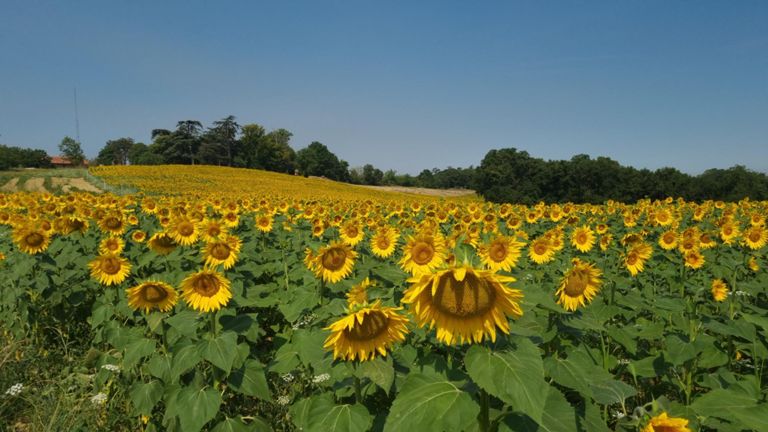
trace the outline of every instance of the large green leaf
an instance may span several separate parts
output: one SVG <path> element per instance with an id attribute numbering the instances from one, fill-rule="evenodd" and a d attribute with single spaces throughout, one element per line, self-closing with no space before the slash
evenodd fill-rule
<path id="1" fill-rule="evenodd" d="M 196 432 L 201 430 L 203 426 L 215 417 L 219 410 L 222 400 L 219 392 L 211 388 L 202 389 L 188 388 L 184 388 L 177 397 L 175 402 L 180 405 L 174 409 L 178 415 L 182 429 L 186 432 Z"/>
<path id="2" fill-rule="evenodd" d="M 245 364 L 240 368 L 236 370 L 229 376 L 228 381 L 230 385 L 234 390 L 249 396 L 252 396 L 267 400 L 271 400 L 272 397 L 266 379 L 263 366 L 254 360 L 246 360 Z"/>
<path id="3" fill-rule="evenodd" d="M 233 332 L 224 332 L 214 339 L 208 340 L 202 342 L 202 350 L 203 358 L 209 361 L 214 365 L 229 374 L 236 356 L 237 338 L 237 334 Z"/>
<path id="4" fill-rule="evenodd" d="M 131 388 L 130 393 L 131 402 L 133 403 L 133 412 L 137 415 L 145 415 L 149 416 L 157 403 L 162 397 L 164 390 L 162 383 L 157 380 L 153 380 L 152 382 L 146 383 L 137 380 Z"/>
<path id="5" fill-rule="evenodd" d="M 179 376 L 196 366 L 202 359 L 202 356 L 198 346 L 194 345 L 189 345 L 181 347 L 178 351 L 176 351 L 173 355 L 170 372 L 171 383 L 178 380 Z"/>
<path id="6" fill-rule="evenodd" d="M 210 432 L 271 432 L 272 428 L 262 419 L 258 417 L 250 417 L 249 422 L 250 424 L 245 423 L 242 418 L 226 418 L 215 426 Z"/>
<path id="7" fill-rule="evenodd" d="M 543 365 L 538 348 L 526 338 L 514 338 L 515 349 L 507 351 L 494 351 L 476 344 L 467 351 L 465 358 L 466 369 L 473 381 L 490 394 L 497 397 L 511 406 L 513 410 L 526 414 L 538 423 L 542 422 L 542 416 L 549 386 L 544 379 Z"/>
<path id="8" fill-rule="evenodd" d="M 596 380 L 600 381 L 612 379 L 612 375 L 596 365 L 593 359 L 587 352 L 582 349 L 575 349 L 568 352 L 568 357 L 564 359 L 552 356 L 547 358 L 544 363 L 548 375 L 557 383 L 564 386 L 578 391 L 586 398 L 592 397 L 592 391 L 590 384 Z"/>
<path id="9" fill-rule="evenodd" d="M 590 383 L 590 386 L 594 400 L 600 404 L 607 405 L 617 403 L 623 403 L 623 401 L 637 393 L 634 388 L 621 381 L 612 379 L 608 379 Z"/>
<path id="10" fill-rule="evenodd" d="M 324 341 L 329 333 L 318 330 L 311 330 L 300 329 L 295 331 L 292 337 L 292 345 L 297 348 L 299 358 L 304 365 L 313 367 L 317 371 L 322 368 L 322 363 L 328 353 L 323 347 Z"/>
<path id="11" fill-rule="evenodd" d="M 694 412 L 704 417 L 714 417 L 739 423 L 754 430 L 768 430 L 768 406 L 764 403 L 760 404 L 757 399 L 738 386 L 738 384 L 726 389 L 715 389 L 694 400 L 691 406 Z"/>
<path id="12" fill-rule="evenodd" d="M 195 337 L 197 329 L 198 321 L 200 314 L 191 310 L 185 310 L 175 314 L 166 319 L 167 323 L 182 335 L 189 337 Z"/>
<path id="13" fill-rule="evenodd" d="M 392 363 L 391 357 L 383 358 L 377 357 L 370 361 L 361 362 L 357 368 L 357 375 L 362 378 L 364 377 L 369 379 L 378 386 L 388 393 L 390 390 L 394 381 L 395 373 Z"/>
<path id="14" fill-rule="evenodd" d="M 291 417 L 295 425 L 302 430 L 309 432 L 353 432 L 369 430 L 372 424 L 373 418 L 364 406 L 359 404 L 349 405 L 351 404 L 336 405 L 331 395 L 327 393 L 301 400 L 290 408 Z"/>
<path id="15" fill-rule="evenodd" d="M 446 380 L 442 377 L 417 373 L 411 373 L 407 377 L 392 405 L 384 427 L 384 432 L 415 431 L 433 431 L 437 432 L 467 429 L 476 424 L 479 407 L 469 394 L 460 389 L 455 383 Z"/>
<path id="16" fill-rule="evenodd" d="M 127 345 L 125 349 L 125 353 L 123 359 L 123 368 L 130 369 L 137 364 L 139 360 L 154 353 L 156 350 L 156 344 L 154 340 L 144 338 L 135 341 Z"/>

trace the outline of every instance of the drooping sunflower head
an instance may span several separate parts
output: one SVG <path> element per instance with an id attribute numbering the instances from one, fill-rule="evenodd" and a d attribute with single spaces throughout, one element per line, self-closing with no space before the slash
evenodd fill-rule
<path id="1" fill-rule="evenodd" d="M 204 254 L 205 264 L 208 266 L 213 266 L 222 265 L 224 269 L 228 269 L 234 266 L 235 262 L 237 261 L 237 257 L 242 245 L 242 241 L 237 237 L 232 235 L 228 235 L 223 239 L 207 242 L 204 248 Z"/>
<path id="2" fill-rule="evenodd" d="M 365 279 L 358 284 L 354 285 L 346 294 L 348 306 L 349 308 L 353 308 L 356 305 L 363 305 L 368 303 L 368 296 L 367 289 L 373 284 L 367 276 Z"/>
<path id="3" fill-rule="evenodd" d="M 110 213 L 106 213 L 103 217 L 99 219 L 98 224 L 99 228 L 104 232 L 114 235 L 121 235 L 125 231 L 127 224 L 122 214 L 115 212 Z"/>
<path id="4" fill-rule="evenodd" d="M 645 261 L 637 250 L 633 248 L 629 250 L 626 254 L 624 258 L 624 264 L 632 276 L 636 276 L 636 275 L 644 270 L 644 265 Z"/>
<path id="5" fill-rule="evenodd" d="M 481 245 L 478 249 L 478 254 L 485 266 L 492 271 L 510 271 L 517 263 L 521 255 L 521 250 L 524 245 L 520 242 L 511 237 L 503 236 L 498 236 L 489 242 Z"/>
<path id="6" fill-rule="evenodd" d="M 714 279 L 711 284 L 711 292 L 713 297 L 715 301 L 721 302 L 727 299 L 729 293 L 729 289 L 725 282 L 721 279 Z"/>
<path id="7" fill-rule="evenodd" d="M 126 290 L 129 306 L 135 310 L 143 309 L 147 314 L 153 309 L 157 309 L 163 312 L 171 310 L 178 301 L 178 294 L 171 286 L 163 282 L 155 281 L 145 281 L 139 285 Z"/>
<path id="8" fill-rule="evenodd" d="M 337 242 L 321 248 L 313 255 L 310 269 L 314 272 L 317 277 L 321 277 L 326 282 L 335 283 L 345 278 L 352 272 L 357 254 L 349 245 L 341 242 Z"/>
<path id="9" fill-rule="evenodd" d="M 202 312 L 216 311 L 227 304 L 232 297 L 230 289 L 230 282 L 220 273 L 212 269 L 204 269 L 186 277 L 181 284 L 182 294 L 187 304 L 193 309 Z"/>
<path id="10" fill-rule="evenodd" d="M 23 224 L 16 227 L 13 231 L 13 239 L 18 248 L 23 252 L 32 255 L 45 251 L 48 247 L 50 243 L 50 237 L 47 232 L 37 227 L 33 224 Z"/>
<path id="11" fill-rule="evenodd" d="M 600 287 L 601 282 L 600 277 L 602 273 L 600 269 L 596 268 L 593 264 L 582 261 L 575 257 L 572 261 L 573 266 L 566 273 L 561 280 L 559 287 L 556 293 L 558 297 L 557 303 L 561 305 L 568 311 L 573 311 L 591 301 L 597 293 Z"/>
<path id="12" fill-rule="evenodd" d="M 646 426 L 642 430 L 641 432 L 692 432 L 687 426 L 689 422 L 687 419 L 682 418 L 668 417 L 667 412 L 662 412 L 662 413 L 650 419 Z"/>
<path id="13" fill-rule="evenodd" d="M 477 269 L 467 266 L 460 266 L 446 269 L 430 274 L 415 276 L 408 281 L 413 285 L 404 292 L 403 303 L 410 304 L 409 308 L 419 326 L 436 327 L 438 340 L 448 345 L 470 343 L 481 343 L 487 336 L 495 342 L 497 329 L 507 334 L 509 333 L 508 317 L 519 318 L 523 313 L 519 303 L 523 296 L 520 290 L 510 288 L 505 284 L 515 282 L 514 278 L 496 274 L 490 271 Z"/>
<path id="14" fill-rule="evenodd" d="M 361 307 L 333 323 L 325 329 L 331 331 L 324 344 L 324 348 L 333 350 L 335 359 L 351 361 L 357 360 L 362 361 L 372 360 L 377 354 L 385 356 L 393 344 L 404 341 L 409 331 L 407 327 L 408 319 L 397 312 L 403 308 L 383 307 L 378 300 L 374 304 Z"/>
<path id="15" fill-rule="evenodd" d="M 445 239 L 439 234 L 434 234 L 422 233 L 414 236 L 410 236 L 406 244 L 403 249 L 404 254 L 400 262 L 402 268 L 413 275 L 425 274 L 429 273 L 438 267 L 444 264 L 446 255 Z"/>
<path id="16" fill-rule="evenodd" d="M 605 252 L 612 245 L 613 241 L 613 235 L 610 233 L 606 233 L 600 237 L 599 246 L 601 251 Z"/>
<path id="17" fill-rule="evenodd" d="M 571 237 L 571 245 L 581 252 L 587 252 L 591 250 L 594 245 L 595 241 L 595 236 L 592 230 L 587 226 L 583 226 L 574 230 Z"/>
<path id="18" fill-rule="evenodd" d="M 174 239 L 168 234 L 164 232 L 159 232 L 154 234 L 153 234 L 148 242 L 148 247 L 153 251 L 161 255 L 166 255 L 170 253 L 175 250 L 178 245 Z"/>
<path id="19" fill-rule="evenodd" d="M 747 267 L 753 272 L 756 272 L 760 270 L 760 266 L 755 256 L 751 256 L 748 261 Z"/>
<path id="20" fill-rule="evenodd" d="M 97 280 L 102 284 L 108 286 L 118 284 L 124 281 L 130 273 L 131 265 L 127 259 L 115 254 L 101 254 L 89 263 L 91 277 Z"/>

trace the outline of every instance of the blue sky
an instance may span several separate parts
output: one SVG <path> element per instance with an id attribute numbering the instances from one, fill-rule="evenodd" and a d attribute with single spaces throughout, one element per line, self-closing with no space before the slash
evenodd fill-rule
<path id="1" fill-rule="evenodd" d="M 297 149 L 319 140 L 353 167 L 371 163 L 378 167 L 416 174 L 423 168 L 478 165 L 489 149 L 513 147 L 545 159 L 568 159 L 577 154 L 608 157 L 639 168 L 675 167 L 691 174 L 739 164 L 768 173 L 768 2 L 764 1 L 417 1 L 108 1 L 0 1 L 0 143 L 46 149 L 53 154 L 64 135 L 75 136 L 73 88 L 77 86 L 81 140 L 87 156 L 94 156 L 107 140 L 126 136 L 149 143 L 152 128 L 173 128 L 178 120 L 197 119 L 207 125 L 232 113 L 240 123 L 260 123 L 268 129 L 285 128 L 293 132 L 292 146 Z"/>

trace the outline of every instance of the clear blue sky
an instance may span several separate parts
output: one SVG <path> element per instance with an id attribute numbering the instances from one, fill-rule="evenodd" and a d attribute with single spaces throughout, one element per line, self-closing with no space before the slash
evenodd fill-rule
<path id="1" fill-rule="evenodd" d="M 514 147 L 545 159 L 568 159 L 577 153 L 608 157 L 639 168 L 675 167 L 689 173 L 739 164 L 768 173 L 768 1 L 421 1 L 64 1 L 0 0 L 0 143 L 45 149 L 55 155 L 59 140 L 75 133 L 73 88 L 77 86 L 81 140 L 86 154 L 94 157 L 107 140 L 126 136 L 149 144 L 152 128 L 174 128 L 178 120 L 197 119 L 207 125 L 232 113 L 241 124 L 258 122 L 268 129 L 283 127 L 293 132 L 292 146 L 299 150 L 317 139 L 355 168 L 369 162 L 380 168 L 415 174 L 424 168 L 478 165 L 488 149 Z"/>

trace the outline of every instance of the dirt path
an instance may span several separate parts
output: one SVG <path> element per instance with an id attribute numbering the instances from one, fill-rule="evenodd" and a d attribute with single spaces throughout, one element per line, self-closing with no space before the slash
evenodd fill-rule
<path id="1" fill-rule="evenodd" d="M 95 193 L 101 193 L 102 190 L 88 182 L 83 178 L 51 177 L 52 186 L 56 188 L 59 186 L 64 193 L 68 193 L 75 189 L 77 190 Z"/>
<path id="2" fill-rule="evenodd" d="M 23 186 L 25 191 L 36 192 L 45 192 L 47 191 L 44 186 L 45 179 L 40 177 L 36 177 L 34 178 L 30 178 L 25 181 Z"/>
<path id="3" fill-rule="evenodd" d="M 17 184 L 19 180 L 19 178 L 11 178 L 13 179 L 9 180 L 6 184 L 1 187 L 0 186 L 0 191 L 7 192 L 16 192 L 17 190 Z"/>
<path id="4" fill-rule="evenodd" d="M 363 187 L 384 191 L 407 193 L 425 195 L 444 197 L 456 197 L 473 195 L 476 193 L 472 190 L 460 189 L 434 189 L 413 187 L 393 186 L 375 186 L 363 185 Z"/>

